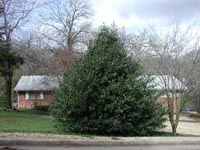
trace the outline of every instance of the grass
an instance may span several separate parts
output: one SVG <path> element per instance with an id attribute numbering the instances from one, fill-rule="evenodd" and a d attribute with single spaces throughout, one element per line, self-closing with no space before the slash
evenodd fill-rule
<path id="1" fill-rule="evenodd" d="M 20 112 L 16 111 L 0 111 L 0 133 L 6 133 L 4 132 L 15 133 L 13 132 L 22 133 L 34 133 L 53 134 L 64 134 L 58 131 L 53 125 L 51 117 L 47 113 L 39 111 L 31 110 L 21 111 Z M 66 134 L 69 135 L 92 138 L 96 136 L 96 135 L 81 134 L 73 133 L 64 133 Z M 170 136 L 170 134 L 162 133 L 159 132 L 158 134 L 157 132 L 152 135 L 157 136 Z M 106 137 L 110 137 L 113 139 L 117 138 L 119 137 L 113 136 L 104 136 Z"/>
<path id="2" fill-rule="evenodd" d="M 0 111 L 0 133 L 6 133 L 4 132 L 15 133 L 34 133 L 53 134 L 65 134 L 58 131 L 53 125 L 52 118 L 47 114 L 49 113 L 42 112 L 40 111 L 30 110 L 28 111 L 20 111 L 22 112 L 14 111 L 9 111 L 11 112 L 5 111 Z M 172 133 L 162 132 L 156 131 L 151 134 L 151 136 L 165 137 L 169 137 L 173 136 Z M 93 138 L 98 135 L 77 134 L 75 133 L 64 133 L 68 135 L 84 137 Z M 194 137 L 194 135 L 186 135 L 178 134 L 177 136 L 181 137 L 183 136 L 190 137 Z M 110 137 L 113 139 L 118 140 L 119 137 L 117 136 L 104 136 L 106 137 Z"/>
<path id="3" fill-rule="evenodd" d="M 38 114 L 35 112 L 23 112 L 11 111 L 13 112 L 0 111 L 0 132 L 10 132 L 29 133 L 45 133 L 60 134 L 53 125 L 52 120 L 51 122 L 51 117 L 45 114 Z"/>
<path id="4" fill-rule="evenodd" d="M 53 124 L 52 119 L 48 114 L 49 113 L 41 111 L 35 110 L 24 110 L 24 111 L 17 112 L 19 111 L 0 111 L 0 133 L 34 133 L 51 134 L 55 134 L 68 135 L 75 136 L 92 138 L 96 136 L 93 135 L 84 134 L 72 133 L 64 133 L 56 129 Z"/>

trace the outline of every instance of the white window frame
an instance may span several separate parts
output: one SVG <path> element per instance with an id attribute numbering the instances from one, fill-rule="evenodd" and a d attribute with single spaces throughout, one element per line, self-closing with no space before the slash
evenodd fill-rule
<path id="1" fill-rule="evenodd" d="M 28 100 L 43 100 L 44 98 L 44 93 L 42 92 L 37 92 L 39 93 L 40 93 L 40 98 L 39 99 L 37 98 L 30 98 L 30 94 L 29 96 L 30 92 L 35 92 L 37 91 L 27 91 L 25 94 L 25 99 Z"/>

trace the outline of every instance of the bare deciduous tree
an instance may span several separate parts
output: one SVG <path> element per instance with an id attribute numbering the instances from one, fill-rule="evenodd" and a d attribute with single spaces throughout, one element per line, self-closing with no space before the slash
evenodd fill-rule
<path id="1" fill-rule="evenodd" d="M 36 0 L 1 0 L 0 3 L 3 10 L 1 14 L 1 16 L 3 19 L 3 25 L 1 28 L 2 31 L 0 32 L 5 36 L 5 40 L 8 42 L 12 41 L 11 40 L 12 34 L 23 22 L 30 14 L 36 6 Z"/>
<path id="2" fill-rule="evenodd" d="M 36 4 L 35 0 L 2 0 L 0 1 L 1 11 L 1 17 L 3 21 L 2 20 L 3 23 L 1 27 L 0 38 L 1 36 L 1 46 L 5 45 L 3 49 L 9 52 L 10 51 L 13 49 L 12 40 L 12 35 L 19 27 L 23 22 L 29 15 L 32 11 L 36 5 Z M 8 107 L 11 108 L 12 100 L 12 85 L 13 71 L 14 73 L 13 67 L 11 64 L 10 65 L 8 60 L 5 67 L 4 65 L 4 69 L 7 70 L 5 74 L 3 76 L 5 80 L 6 86 L 7 99 L 8 103 Z M 14 59 L 14 54 L 13 57 Z"/>
<path id="3" fill-rule="evenodd" d="M 45 14 L 41 16 L 43 25 L 43 28 L 41 32 L 42 35 L 51 42 L 51 45 L 58 47 L 60 53 L 56 53 L 61 60 L 59 61 L 64 63 L 62 64 L 66 66 L 67 70 L 68 70 L 74 61 L 74 53 L 81 50 L 85 49 L 85 41 L 89 39 L 86 38 L 89 32 L 90 26 L 90 22 L 88 22 L 88 20 L 91 16 L 92 15 L 89 1 L 87 0 L 51 0 L 46 3 L 44 3 L 44 8 L 46 12 Z"/>
<path id="4" fill-rule="evenodd" d="M 199 31 L 194 31 L 195 27 L 191 25 L 186 28 L 180 27 L 182 26 L 178 24 L 174 23 L 167 28 L 163 29 L 157 29 L 152 27 L 145 30 L 136 34 L 131 34 L 127 35 L 122 33 L 122 41 L 132 57 L 141 64 L 144 68 L 144 74 L 159 75 L 161 81 L 162 81 L 166 84 L 164 91 L 167 98 L 168 107 L 168 111 L 167 111 L 174 135 L 176 135 L 176 131 L 179 121 L 180 114 L 185 103 L 192 97 L 198 99 L 199 94 L 200 80 L 200 73 L 199 69 L 200 61 L 200 50 L 199 52 L 200 44 L 199 40 L 200 36 Z M 182 82 L 184 84 L 178 84 L 176 78 Z M 177 83 L 179 87 L 177 89 Z"/>
<path id="5" fill-rule="evenodd" d="M 199 34 L 191 30 L 191 26 L 189 26 L 185 29 L 182 29 L 178 24 L 173 24 L 169 29 L 164 31 L 159 32 L 153 31 L 154 34 L 151 39 L 149 43 L 149 48 L 151 52 L 152 56 L 152 60 L 149 64 L 151 71 L 161 76 L 162 79 L 165 84 L 165 93 L 167 96 L 168 110 L 168 114 L 172 129 L 173 134 L 176 135 L 176 131 L 179 121 L 180 114 L 184 105 L 186 101 L 186 96 L 196 88 L 190 84 L 189 80 L 194 80 L 195 70 L 195 66 L 199 60 L 199 55 L 196 54 L 189 58 L 186 54 L 194 50 L 194 51 L 198 50 L 199 46 Z M 178 84 L 178 90 L 176 87 L 178 83 L 175 79 L 176 78 L 184 84 Z M 165 75 L 170 75 L 171 79 L 165 77 Z M 173 87 L 169 87 L 170 84 Z M 185 84 L 187 87 L 186 89 Z M 196 77 L 199 78 L 199 76 Z"/>

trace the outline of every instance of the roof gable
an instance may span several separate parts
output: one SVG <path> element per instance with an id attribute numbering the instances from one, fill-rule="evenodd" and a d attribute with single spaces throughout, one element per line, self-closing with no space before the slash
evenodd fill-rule
<path id="1" fill-rule="evenodd" d="M 14 89 L 16 91 L 52 91 L 58 88 L 59 86 L 59 79 L 55 77 L 51 76 L 22 76 Z M 161 76 L 157 75 L 153 75 L 149 77 L 153 79 L 152 85 L 153 84 L 155 87 L 155 89 L 160 90 L 167 90 L 165 89 L 171 90 L 175 89 L 176 90 L 186 90 L 187 88 L 185 85 L 176 78 L 173 76 L 165 75 Z M 146 77 L 144 76 L 140 76 L 141 78 Z"/>
<path id="2" fill-rule="evenodd" d="M 49 76 L 22 76 L 14 89 L 16 91 L 52 91 L 59 87 L 59 82 L 58 78 Z"/>
<path id="3" fill-rule="evenodd" d="M 183 83 L 173 76 L 167 75 L 150 75 L 152 76 L 148 76 L 153 79 L 152 83 L 151 83 L 154 87 L 155 89 L 160 90 L 173 90 L 182 91 L 187 90 L 187 88 Z M 141 77 L 145 77 L 147 76 L 143 76 Z"/>

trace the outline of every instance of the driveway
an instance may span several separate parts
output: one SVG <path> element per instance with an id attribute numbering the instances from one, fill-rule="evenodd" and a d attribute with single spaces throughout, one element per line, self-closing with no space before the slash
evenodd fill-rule
<path id="1" fill-rule="evenodd" d="M 181 116 L 180 119 L 177 130 L 177 133 L 187 135 L 191 135 L 200 136 L 200 119 L 196 120 L 192 118 L 185 116 Z M 168 132 L 171 132 L 172 130 L 171 131 L 171 126 L 169 121 L 168 120 L 165 124 L 168 126 L 160 131 Z"/>

